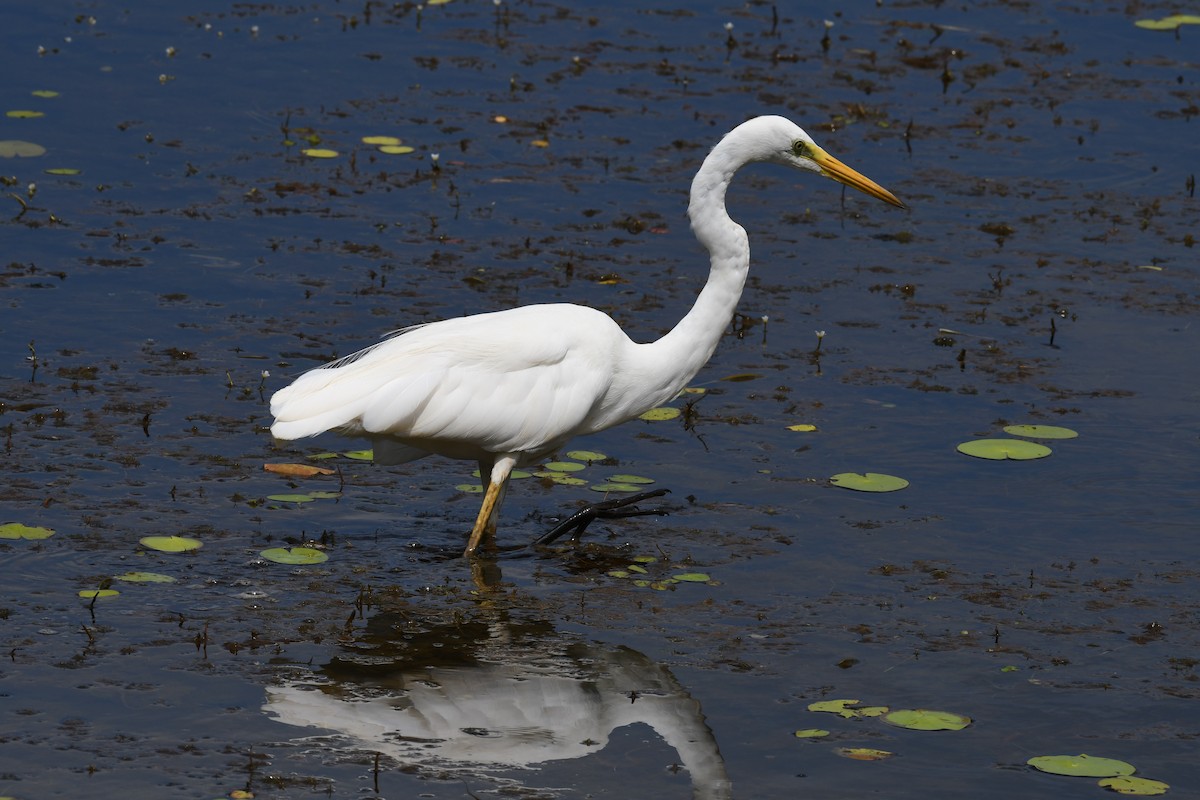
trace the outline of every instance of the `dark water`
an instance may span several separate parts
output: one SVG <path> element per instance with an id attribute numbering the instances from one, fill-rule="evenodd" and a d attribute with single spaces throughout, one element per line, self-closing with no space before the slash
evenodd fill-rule
<path id="1" fill-rule="evenodd" d="M 1195 28 L 1156 34 L 1132 24 L 1175 9 L 1010 4 L 865 4 L 830 19 L 825 6 L 608 6 L 589 11 L 553 4 L 168 4 L 8 4 L 0 14 L 4 110 L 44 110 L 44 118 L 0 120 L 0 137 L 42 144 L 44 157 L 0 160 L 5 189 L 0 272 L 0 428 L 5 446 L 0 520 L 54 528 L 50 540 L 0 544 L 0 794 L 16 797 L 306 796 L 731 797 L 1097 797 L 1095 781 L 1039 775 L 1023 765 L 1033 755 L 1079 752 L 1127 760 L 1183 797 L 1195 791 L 1200 593 L 1197 589 L 1198 220 Z M 269 440 L 266 398 L 299 372 L 409 323 L 559 299 L 604 308 L 641 340 L 662 334 L 690 305 L 705 269 L 684 217 L 689 176 L 723 131 L 760 112 L 790 115 L 833 153 L 903 197 L 906 212 L 765 167 L 747 170 L 731 191 L 731 212 L 750 232 L 755 261 L 741 310 L 748 320 L 701 373 L 693 423 L 632 423 L 578 443 L 616 459 L 588 473 L 637 472 L 671 489 L 672 516 L 595 524 L 582 547 L 501 560 L 477 574 L 453 557 L 478 508 L 466 465 L 434 460 L 392 470 L 341 459 L 342 477 L 295 482 L 343 494 L 296 508 L 264 500 L 293 486 L 261 466 L 348 445 L 331 438 L 279 449 Z M 956 444 L 1016 422 L 1064 425 L 1081 432 L 1041 462 L 984 462 L 955 453 Z M 809 702 L 833 698 L 967 713 L 975 722 L 962 733 L 920 733 L 805 711 Z M 500 543 L 523 543 L 593 492 L 521 481 L 508 493 Z M 715 582 L 654 591 L 605 574 L 638 554 L 658 556 L 653 572 L 705 571 Z M 892 473 L 912 481 L 904 492 L 874 496 L 829 487 L 827 477 L 846 470 Z M 320 537 L 331 559 L 317 568 L 268 564 L 261 549 Z M 176 584 L 116 584 L 123 594 L 90 607 L 76 592 L 133 569 L 172 574 Z M 137 540 L 157 534 L 196 536 L 205 547 L 190 557 L 147 553 Z M 898 754 L 881 764 L 842 759 L 836 747 L 871 746 Z M 361 136 L 401 136 L 413 154 L 377 155 Z M 327 161 L 301 156 L 308 138 L 341 154 Z M 823 741 L 797 741 L 795 729 L 831 729 Z"/>

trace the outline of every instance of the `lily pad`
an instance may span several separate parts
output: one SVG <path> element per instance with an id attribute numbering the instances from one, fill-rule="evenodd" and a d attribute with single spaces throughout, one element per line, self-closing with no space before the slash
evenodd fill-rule
<path id="1" fill-rule="evenodd" d="M 808 738 L 812 739 L 825 737 L 830 735 L 830 731 L 823 729 L 815 728 L 796 730 L 794 734 L 796 738 Z"/>
<path id="2" fill-rule="evenodd" d="M 565 457 L 587 463 L 602 461 L 606 460 L 608 456 L 602 452 L 583 450 L 574 450 L 567 453 Z"/>
<path id="3" fill-rule="evenodd" d="M 1015 439 L 980 439 L 962 443 L 957 446 L 957 450 L 962 453 L 973 457 L 992 460 L 1031 460 L 1043 458 L 1051 454 L 1052 450 L 1044 445 Z"/>
<path id="4" fill-rule="evenodd" d="M 6 112 L 6 116 L 10 118 L 21 119 L 26 119 L 39 118 L 45 116 L 45 112 L 32 110 L 16 109 L 18 110 L 10 110 Z"/>
<path id="5" fill-rule="evenodd" d="M 681 411 L 677 408 L 671 407 L 656 407 L 638 416 L 638 418 L 647 421 L 665 421 L 677 418 L 681 415 Z"/>
<path id="6" fill-rule="evenodd" d="M 403 154 L 408 154 L 414 152 L 415 148 L 405 145 L 383 145 L 378 148 L 379 152 L 386 154 L 392 154 L 396 155 Z"/>
<path id="7" fill-rule="evenodd" d="M 901 709 L 890 712 L 883 716 L 883 721 L 893 726 L 913 730 L 923 730 L 927 731 L 942 730 L 961 730 L 970 725 L 972 721 L 970 717 L 948 712 L 924 709 Z"/>
<path id="8" fill-rule="evenodd" d="M 553 483 L 561 485 L 578 486 L 585 485 L 589 482 L 582 478 L 573 477 L 570 473 L 553 471 L 541 471 L 533 473 L 534 477 L 547 479 Z"/>
<path id="9" fill-rule="evenodd" d="M 1069 776 L 1102 777 L 1128 776 L 1135 772 L 1135 767 L 1129 763 L 1117 760 L 1080 754 L 1076 756 L 1062 755 L 1036 757 L 1028 759 L 1027 764 L 1041 771 L 1053 774 Z"/>
<path id="10" fill-rule="evenodd" d="M 483 487 L 477 483 L 473 483 L 467 484 L 456 484 L 454 488 L 458 491 L 466 493 L 483 493 Z"/>
<path id="11" fill-rule="evenodd" d="M 297 565 L 312 565 L 322 563 L 328 560 L 328 555 L 322 551 L 313 548 L 303 547 L 294 547 L 290 548 L 272 548 L 261 551 L 260 555 L 267 560 L 282 564 Z"/>
<path id="12" fill-rule="evenodd" d="M 604 492 L 627 492 L 632 493 L 640 491 L 643 487 L 635 484 L 612 482 L 605 482 L 590 486 L 591 491 Z"/>
<path id="13" fill-rule="evenodd" d="M 544 466 L 546 470 L 558 472 L 573 472 L 580 471 L 586 468 L 586 465 L 582 463 L 565 461 L 548 462 Z"/>
<path id="14" fill-rule="evenodd" d="M 1098 785 L 1116 792 L 1127 795 L 1150 796 L 1165 794 L 1170 787 L 1167 783 L 1155 780 L 1129 776 L 1108 777 L 1099 781 Z"/>
<path id="15" fill-rule="evenodd" d="M 381 146 L 396 146 L 402 144 L 402 140 L 398 137 L 382 135 L 366 136 L 362 137 L 361 141 L 366 144 Z"/>
<path id="16" fill-rule="evenodd" d="M 853 473 L 840 473 L 829 478 L 832 484 L 855 491 L 874 492 L 890 492 L 900 490 L 908 486 L 910 482 L 905 479 L 885 474 L 868 472 L 863 474 Z"/>
<path id="17" fill-rule="evenodd" d="M 116 576 L 116 580 L 127 582 L 142 583 L 167 583 L 176 582 L 177 579 L 168 575 L 158 573 L 137 571 L 138 572 L 130 572 Z"/>
<path id="18" fill-rule="evenodd" d="M 813 432 L 817 430 L 817 426 L 805 423 L 801 423 L 787 426 L 787 430 L 798 432 Z"/>
<path id="19" fill-rule="evenodd" d="M 46 99 L 58 97 L 60 93 L 52 90 L 34 90 L 30 94 L 37 97 Z"/>
<path id="20" fill-rule="evenodd" d="M 888 751 L 870 748 L 839 748 L 834 752 L 843 757 L 855 760 L 874 761 L 882 760 L 893 757 L 894 753 Z"/>
<path id="21" fill-rule="evenodd" d="M 49 528 L 34 526 L 29 526 L 19 523 L 7 523 L 0 526 L 0 539 L 13 539 L 40 540 L 48 538 L 56 532 Z"/>
<path id="22" fill-rule="evenodd" d="M 19 140 L 0 140 L 0 158 L 29 157 L 36 157 L 44 155 L 47 152 L 45 147 L 35 143 Z"/>
<path id="23" fill-rule="evenodd" d="M 1144 19 L 1135 21 L 1135 26 L 1143 29 L 1164 31 L 1169 30 L 1174 30 L 1184 24 L 1200 24 L 1200 16 L 1194 15 L 1173 15 L 1158 19 Z"/>
<path id="24" fill-rule="evenodd" d="M 291 503 L 303 503 L 312 502 L 316 499 L 308 494 L 284 493 L 280 494 L 267 495 L 267 499 L 274 502 Z"/>
<path id="25" fill-rule="evenodd" d="M 357 460 L 369 461 L 373 460 L 373 449 L 366 449 L 364 450 L 360 450 L 348 451 L 341 453 L 342 456 L 350 459 Z"/>
<path id="26" fill-rule="evenodd" d="M 150 536 L 139 539 L 140 544 L 147 548 L 164 552 L 184 552 L 198 549 L 202 547 L 202 542 L 194 538 L 177 536 Z"/>
<path id="27" fill-rule="evenodd" d="M 616 483 L 645 485 L 654 483 L 655 479 L 641 476 L 624 474 L 610 476 L 609 480 Z"/>
<path id="28" fill-rule="evenodd" d="M 323 148 L 306 148 L 301 150 L 302 154 L 311 158 L 326 159 L 335 158 L 340 154 L 335 150 Z"/>
<path id="29" fill-rule="evenodd" d="M 107 598 L 119 596 L 120 592 L 116 590 L 108 589 L 85 589 L 78 592 L 79 597 L 90 600 Z"/>
<path id="30" fill-rule="evenodd" d="M 851 718 L 856 716 L 856 711 L 848 706 L 858 705 L 861 701 L 857 699 L 831 699 L 833 700 L 818 701 L 808 704 L 807 709 L 814 712 L 824 712 L 835 713 L 847 718 Z"/>
<path id="31" fill-rule="evenodd" d="M 1042 439 L 1070 439 L 1078 437 L 1078 432 L 1068 428 L 1056 426 L 1028 424 L 1006 426 L 1003 430 L 1010 435 Z"/>
<path id="32" fill-rule="evenodd" d="M 673 580 L 681 582 L 707 582 L 711 580 L 708 574 L 695 572 L 697 573 L 682 573 L 671 576 Z"/>

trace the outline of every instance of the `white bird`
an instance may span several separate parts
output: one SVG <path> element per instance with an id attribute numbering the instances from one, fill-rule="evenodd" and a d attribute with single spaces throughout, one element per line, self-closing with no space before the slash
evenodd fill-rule
<path id="1" fill-rule="evenodd" d="M 329 431 L 371 439 L 376 463 L 398 464 L 433 454 L 477 461 L 486 491 L 464 555 L 473 555 L 484 535 L 492 535 L 510 474 L 514 467 L 538 462 L 575 437 L 608 429 L 673 399 L 709 359 L 735 311 L 749 270 L 750 252 L 746 231 L 727 214 L 724 195 L 737 170 L 752 162 L 769 162 L 823 175 L 898 207 L 905 207 L 893 194 L 828 154 L 800 127 L 780 116 L 760 116 L 735 127 L 711 150 L 692 181 L 688 213 L 694 234 L 710 255 L 710 274 L 693 307 L 671 331 L 656 341 L 637 344 L 604 312 L 574 304 L 540 304 L 417 325 L 351 355 L 306 373 L 271 397 L 272 436 L 291 441 Z"/>

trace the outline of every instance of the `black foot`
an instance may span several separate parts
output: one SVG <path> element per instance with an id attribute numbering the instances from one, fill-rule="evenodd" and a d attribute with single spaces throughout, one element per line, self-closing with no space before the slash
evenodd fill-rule
<path id="1" fill-rule="evenodd" d="M 661 488 L 655 490 L 591 504 L 575 513 L 533 542 L 534 545 L 547 545 L 571 532 L 573 538 L 580 536 L 591 522 L 598 518 L 610 519 L 649 515 L 668 515 L 668 511 L 662 508 L 650 509 L 639 509 L 634 504 L 646 499 L 662 496 L 669 493 L 668 489 Z"/>

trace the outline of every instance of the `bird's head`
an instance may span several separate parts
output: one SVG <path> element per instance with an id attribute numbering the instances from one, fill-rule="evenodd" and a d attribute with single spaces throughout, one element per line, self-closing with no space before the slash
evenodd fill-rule
<path id="1" fill-rule="evenodd" d="M 770 162 L 814 172 L 844 184 L 897 207 L 905 207 L 903 203 L 890 192 L 826 152 L 801 128 L 786 118 L 778 116 L 762 116 L 747 121 L 730 133 L 744 139 L 748 150 L 749 160 Z"/>

